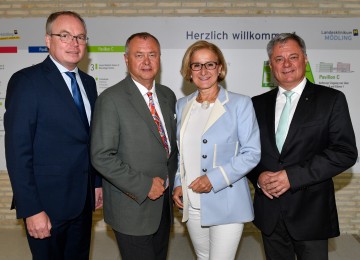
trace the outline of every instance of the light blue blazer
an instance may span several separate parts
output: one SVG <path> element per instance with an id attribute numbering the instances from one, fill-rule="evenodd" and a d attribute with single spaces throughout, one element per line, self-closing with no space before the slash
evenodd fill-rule
<path id="1" fill-rule="evenodd" d="M 250 171 L 257 165 L 260 159 L 260 138 L 258 125 L 252 103 L 251 99 L 246 96 L 230 92 L 220 86 L 220 91 L 202 135 L 200 160 L 201 160 L 201 169 L 199 169 L 202 175 L 206 174 L 214 188 L 208 193 L 202 193 L 200 196 L 201 214 L 201 225 L 206 226 L 234 223 L 243 223 L 252 221 L 254 216 L 251 196 L 246 175 Z M 183 193 L 183 222 L 188 220 L 188 210 L 189 204 L 185 179 L 186 173 L 184 169 L 182 140 L 184 135 L 189 118 L 191 108 L 198 94 L 198 90 L 192 94 L 178 100 L 176 108 L 177 116 L 177 137 L 179 149 L 179 167 L 175 179 L 175 187 L 182 185 Z"/>

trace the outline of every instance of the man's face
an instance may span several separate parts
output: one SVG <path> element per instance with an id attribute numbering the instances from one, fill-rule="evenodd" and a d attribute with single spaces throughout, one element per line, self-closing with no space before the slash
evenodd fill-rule
<path id="1" fill-rule="evenodd" d="M 128 48 L 128 53 L 124 55 L 125 61 L 129 72 L 132 78 L 150 90 L 152 87 L 153 82 L 160 68 L 160 49 L 157 43 L 153 38 L 149 37 L 145 39 L 138 37 L 134 37 L 130 42 Z"/>
<path id="2" fill-rule="evenodd" d="M 283 43 L 279 43 L 274 46 L 272 54 L 270 58 L 270 66 L 273 74 L 275 78 L 278 82 L 280 86 L 288 90 L 290 90 L 297 86 L 303 79 L 305 77 L 307 58 L 302 51 L 302 50 L 296 41 L 290 39 Z"/>
<path id="3" fill-rule="evenodd" d="M 50 55 L 58 62 L 69 70 L 73 70 L 77 65 L 79 61 L 83 58 L 86 50 L 86 44 L 79 44 L 77 40 L 73 39 L 70 43 L 65 43 L 61 42 L 60 37 L 55 35 L 51 36 L 47 34 L 45 39 L 46 43 L 47 48 L 48 47 Z M 73 36 L 86 35 L 85 29 L 81 21 L 73 16 L 65 15 L 61 15 L 53 22 L 52 27 L 52 34 L 62 34 L 66 33 Z"/>

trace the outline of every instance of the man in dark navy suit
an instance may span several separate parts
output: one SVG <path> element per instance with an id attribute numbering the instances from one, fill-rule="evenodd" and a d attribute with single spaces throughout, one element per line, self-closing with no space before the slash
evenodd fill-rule
<path id="1" fill-rule="evenodd" d="M 89 259 L 92 218 L 92 209 L 102 207 L 102 190 L 94 168 L 90 165 L 89 150 L 90 135 L 89 130 L 90 120 L 97 94 L 95 80 L 77 68 L 78 63 L 85 55 L 87 39 L 85 22 L 77 13 L 66 11 L 51 14 L 47 19 L 45 40 L 50 54 L 42 63 L 16 72 L 11 78 L 8 84 L 6 99 L 6 112 L 4 117 L 6 160 L 14 196 L 13 205 L 17 211 L 17 218 L 24 218 L 29 245 L 34 259 Z"/>
<path id="2" fill-rule="evenodd" d="M 335 201 L 334 186 L 332 178 L 346 170 L 356 162 L 357 152 L 355 137 L 345 96 L 341 91 L 310 83 L 305 76 L 307 60 L 305 43 L 298 35 L 290 33 L 283 33 L 270 40 L 267 49 L 271 70 L 279 85 L 278 87 L 268 92 L 253 98 L 253 102 L 260 130 L 261 146 L 261 161 L 248 176 L 256 189 L 254 200 L 255 224 L 261 231 L 267 260 L 284 260 L 295 259 L 295 254 L 298 260 L 328 260 L 328 239 L 339 235 L 339 224 Z"/>

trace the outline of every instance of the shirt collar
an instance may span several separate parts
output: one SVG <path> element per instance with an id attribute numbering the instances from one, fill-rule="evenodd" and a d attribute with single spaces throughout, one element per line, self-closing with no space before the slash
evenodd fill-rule
<path id="1" fill-rule="evenodd" d="M 300 96 L 302 93 L 305 87 L 306 83 L 306 77 L 302 78 L 304 79 L 294 88 L 290 90 L 293 92 L 294 92 Z M 282 95 L 285 91 L 288 91 L 285 89 L 280 86 L 279 87 L 278 96 Z"/>
<path id="2" fill-rule="evenodd" d="M 49 55 L 51 60 L 52 60 L 61 73 L 64 73 L 69 71 L 69 70 L 58 62 L 50 55 Z M 78 67 L 74 67 L 76 68 L 70 72 L 76 72 L 74 73 L 78 74 Z"/>
<path id="3" fill-rule="evenodd" d="M 147 96 L 148 91 L 153 93 L 153 97 L 156 97 L 155 86 L 155 81 L 153 82 L 153 86 L 151 90 L 149 90 L 144 86 L 138 82 L 136 80 L 132 79 L 135 84 L 139 90 L 142 96 Z"/>

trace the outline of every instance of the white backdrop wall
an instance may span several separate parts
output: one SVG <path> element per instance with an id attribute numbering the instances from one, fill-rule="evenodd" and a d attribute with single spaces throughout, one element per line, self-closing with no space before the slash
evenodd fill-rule
<path id="1" fill-rule="evenodd" d="M 191 85 L 183 81 L 179 72 L 183 55 L 187 47 L 197 40 L 203 39 L 214 43 L 222 49 L 228 66 L 228 74 L 223 84 L 228 90 L 252 96 L 268 91 L 270 84 L 267 63 L 266 45 L 273 35 L 283 32 L 295 32 L 305 40 L 310 67 L 307 76 L 319 84 L 338 89 L 344 92 L 348 101 L 356 136 L 360 136 L 359 98 L 360 94 L 359 80 L 360 76 L 360 37 L 358 33 L 360 25 L 360 18 L 272 18 L 268 17 L 258 18 L 213 18 L 209 17 L 197 18 L 188 17 L 174 18 L 157 18 L 147 17 L 129 18 L 107 17 L 85 18 L 88 27 L 89 45 L 88 57 L 78 65 L 96 79 L 99 93 L 124 78 L 126 74 L 126 69 L 123 57 L 125 41 L 133 33 L 146 31 L 156 36 L 160 40 L 162 51 L 162 70 L 157 80 L 173 89 L 178 98 L 191 93 L 195 89 Z M 0 170 L 6 170 L 3 143 L 4 132 L 2 123 L 7 83 L 12 74 L 20 69 L 42 61 L 47 55 L 44 38 L 46 18 L 15 18 L 13 19 L 0 19 Z M 359 160 L 349 171 L 355 174 L 360 174 Z"/>

